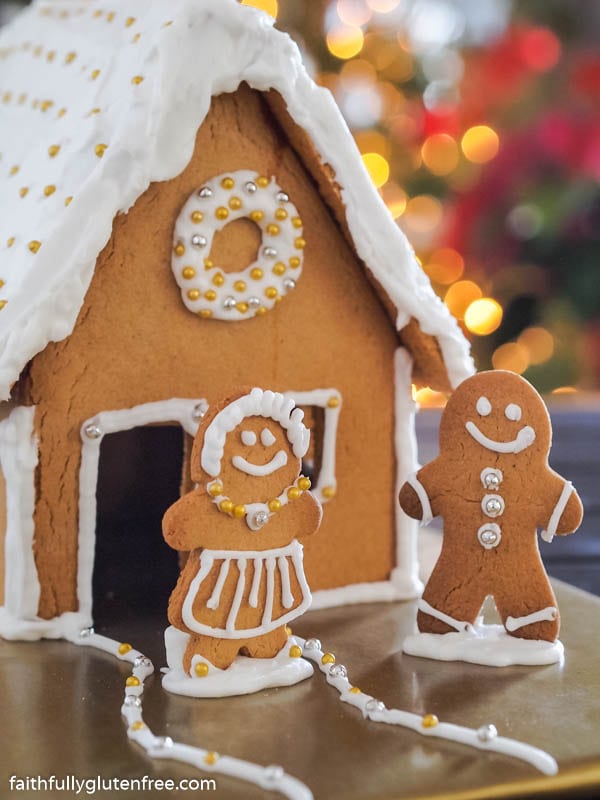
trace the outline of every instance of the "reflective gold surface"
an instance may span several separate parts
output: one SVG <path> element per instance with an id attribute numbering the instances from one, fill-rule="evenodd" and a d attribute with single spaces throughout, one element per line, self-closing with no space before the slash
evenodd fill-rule
<path id="1" fill-rule="evenodd" d="M 354 683 L 391 706 L 437 715 L 442 720 L 475 727 L 493 721 L 500 734 L 517 738 L 547 750 L 559 761 L 560 773 L 554 778 L 545 778 L 525 763 L 435 739 L 426 740 L 406 730 L 365 721 L 357 711 L 339 702 L 337 692 L 326 685 L 322 674 L 291 688 L 266 691 L 253 696 L 212 700 L 187 699 L 163 693 L 157 675 L 148 681 L 144 707 L 145 719 L 155 733 L 260 763 L 279 763 L 310 786 L 317 800 L 405 800 L 423 798 L 462 800 L 537 797 L 576 797 L 600 795 L 600 600 L 560 583 L 556 587 L 563 620 L 564 664 L 537 668 L 515 667 L 495 669 L 457 663 L 442 663 L 405 656 L 399 652 L 402 639 L 412 628 L 415 604 L 372 605 L 311 612 L 294 628 L 301 636 L 318 636 L 347 668 Z M 102 653 L 62 642 L 0 643 L 0 797 L 68 797 L 64 794 L 8 794 L 8 776 L 55 775 L 181 778 L 200 776 L 193 768 L 148 759 L 137 747 L 128 742 L 120 715 L 122 689 L 129 667 Z M 148 653 L 158 667 L 164 663 L 160 619 L 109 632 Z M 267 796 L 262 791 L 217 775 L 217 797 L 247 799 Z M 123 793 L 117 797 L 191 797 L 191 792 Z"/>

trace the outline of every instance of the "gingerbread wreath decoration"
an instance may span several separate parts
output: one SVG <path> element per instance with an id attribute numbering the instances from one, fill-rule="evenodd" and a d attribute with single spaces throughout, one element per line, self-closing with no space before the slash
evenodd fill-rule
<path id="1" fill-rule="evenodd" d="M 440 515 L 444 522 L 443 543 L 440 555 L 418 606 L 417 624 L 420 632 L 440 635 L 477 633 L 475 626 L 486 596 L 492 595 L 506 633 L 510 638 L 551 643 L 558 639 L 560 621 L 557 603 L 540 556 L 536 532 L 540 528 L 545 541 L 577 530 L 584 511 L 574 486 L 548 466 L 551 441 L 550 417 L 540 396 L 524 378 L 506 371 L 481 372 L 463 382 L 450 399 L 440 419 L 440 455 L 409 478 L 400 490 L 400 504 L 406 514 L 425 523 Z"/>

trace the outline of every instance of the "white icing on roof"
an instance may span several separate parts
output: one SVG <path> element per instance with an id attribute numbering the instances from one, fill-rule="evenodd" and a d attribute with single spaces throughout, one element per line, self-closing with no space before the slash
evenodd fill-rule
<path id="1" fill-rule="evenodd" d="M 120 0 L 113 11 L 93 0 L 38 0 L 0 32 L 0 281 L 0 396 L 6 398 L 26 363 L 49 343 L 70 335 L 91 279 L 97 256 L 108 241 L 116 213 L 128 210 L 151 182 L 171 179 L 183 170 L 192 156 L 196 133 L 208 111 L 212 95 L 234 91 L 243 80 L 257 90 L 275 89 L 283 96 L 293 120 L 307 131 L 323 162 L 332 165 L 346 205 L 348 224 L 357 252 L 398 309 L 397 328 L 403 327 L 411 316 L 416 317 L 423 331 L 438 338 L 451 382 L 456 385 L 473 370 L 467 342 L 442 302 L 435 296 L 406 239 L 392 219 L 368 177 L 351 136 L 329 92 L 317 86 L 307 74 L 294 41 L 274 28 L 268 15 L 230 0 Z"/>

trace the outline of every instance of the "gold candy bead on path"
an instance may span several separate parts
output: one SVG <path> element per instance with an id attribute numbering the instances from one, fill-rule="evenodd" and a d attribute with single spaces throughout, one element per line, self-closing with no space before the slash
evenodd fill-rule
<path id="1" fill-rule="evenodd" d="M 335 663 L 335 656 L 333 653 L 329 652 L 323 655 L 321 659 L 321 663 L 324 665 L 327 664 L 331 664 Z"/>
<path id="2" fill-rule="evenodd" d="M 146 727 L 145 723 L 140 720 L 136 720 L 131 726 L 131 730 L 134 731 L 142 730 L 146 728 Z"/>
<path id="3" fill-rule="evenodd" d="M 293 658 L 300 658 L 302 655 L 302 649 L 297 645 L 293 645 L 292 647 L 291 645 L 289 652 L 289 656 Z"/>
<path id="4" fill-rule="evenodd" d="M 259 222 L 262 220 L 264 216 L 264 212 L 260 210 L 255 210 L 250 213 L 250 219 L 255 222 Z"/>
<path id="5" fill-rule="evenodd" d="M 178 242 L 174 247 L 174 251 L 175 255 L 180 256 L 184 255 L 185 253 L 185 247 L 182 242 Z"/>
<path id="6" fill-rule="evenodd" d="M 225 281 L 224 276 L 220 273 L 218 273 L 213 276 L 212 280 L 213 284 L 217 286 L 221 286 L 223 285 Z"/>
<path id="7" fill-rule="evenodd" d="M 349 691 L 352 694 L 360 694 L 362 693 L 360 688 L 354 686 L 350 688 Z"/>
<path id="8" fill-rule="evenodd" d="M 233 196 L 235 197 L 231 197 L 228 203 L 229 207 L 233 210 L 238 210 L 242 207 L 242 203 L 239 197 Z"/>
<path id="9" fill-rule="evenodd" d="M 215 214 L 216 218 L 220 220 L 222 220 L 226 219 L 229 215 L 229 210 L 225 207 L 221 206 L 216 209 Z"/>
<path id="10" fill-rule="evenodd" d="M 277 275 L 279 276 L 284 274 L 286 270 L 286 268 L 284 264 L 280 262 L 279 262 L 273 266 L 272 270 L 273 274 Z"/>
<path id="11" fill-rule="evenodd" d="M 124 655 L 128 653 L 132 648 L 131 644 L 127 643 L 121 643 L 118 648 L 118 652 L 120 655 Z"/>
<path id="12" fill-rule="evenodd" d="M 194 268 L 190 266 L 186 266 L 182 271 L 182 277 L 187 280 L 194 278 L 196 273 Z"/>
<path id="13" fill-rule="evenodd" d="M 249 307 L 247 303 L 245 302 L 239 302 L 236 304 L 236 308 L 239 312 L 243 313 L 247 313 Z"/>
<path id="14" fill-rule="evenodd" d="M 203 212 L 195 210 L 190 214 L 192 222 L 197 223 L 203 222 L 202 221 L 204 217 L 204 216 Z"/>
<path id="15" fill-rule="evenodd" d="M 309 490 L 311 486 L 311 482 L 310 479 L 304 476 L 303 476 L 298 479 L 297 484 L 299 489 L 303 491 Z"/>
<path id="16" fill-rule="evenodd" d="M 207 290 L 204 294 L 205 299 L 211 302 L 215 300 L 217 296 L 217 293 L 213 290 Z"/>
<path id="17" fill-rule="evenodd" d="M 302 222 L 301 218 L 296 216 L 291 219 L 293 227 L 298 228 L 302 227 Z"/>
<path id="18" fill-rule="evenodd" d="M 292 488 L 288 489 L 287 495 L 290 500 L 294 500 L 298 499 L 301 495 L 301 490 L 297 487 L 290 487 Z"/>
<path id="19" fill-rule="evenodd" d="M 328 400 L 326 405 L 330 408 L 336 408 L 339 406 L 340 402 L 339 397 L 332 395 Z"/>
<path id="20" fill-rule="evenodd" d="M 259 268 L 253 268 L 250 272 L 250 277 L 254 280 L 260 280 L 263 276 L 263 271 Z"/>
<path id="21" fill-rule="evenodd" d="M 36 240 L 31 240 L 28 245 L 28 249 L 34 254 L 38 252 L 41 246 L 41 242 L 40 242 Z"/>
<path id="22" fill-rule="evenodd" d="M 428 714 L 423 717 L 421 723 L 423 728 L 433 728 L 439 724 L 439 720 L 436 715 L 432 714 Z"/>
<path id="23" fill-rule="evenodd" d="M 269 501 L 268 506 L 269 510 L 274 513 L 279 512 L 281 509 L 281 502 L 277 499 L 273 499 Z"/>
<path id="24" fill-rule="evenodd" d="M 125 684 L 126 682 L 126 686 L 130 687 L 135 686 L 140 686 L 140 681 L 137 677 L 132 675 L 127 678 Z"/>
<path id="25" fill-rule="evenodd" d="M 210 766 L 211 766 L 215 764 L 219 757 L 217 753 L 212 751 L 211 752 L 207 752 L 204 758 L 204 763 Z"/>
<path id="26" fill-rule="evenodd" d="M 294 269 L 299 267 L 300 265 L 300 260 L 299 258 L 294 256 L 289 259 L 289 263 L 290 267 Z"/>
<path id="27" fill-rule="evenodd" d="M 209 665 L 203 662 L 199 662 L 194 666 L 194 671 L 197 677 L 202 678 L 207 676 L 209 672 Z"/>
<path id="28" fill-rule="evenodd" d="M 242 280 L 238 280 L 234 282 L 234 287 L 235 291 L 240 292 L 244 292 L 246 289 L 246 283 Z"/>
<path id="29" fill-rule="evenodd" d="M 200 291 L 197 289 L 192 289 L 187 292 L 187 296 L 191 301 L 195 301 L 199 299 L 200 297 Z"/>
<path id="30" fill-rule="evenodd" d="M 304 249 L 306 245 L 306 240 L 302 237 L 297 237 L 294 242 L 294 246 L 298 249 Z"/>
<path id="31" fill-rule="evenodd" d="M 235 518 L 240 519 L 244 517 L 246 513 L 246 509 L 244 505 L 240 504 L 233 506 L 232 513 Z"/>
<path id="32" fill-rule="evenodd" d="M 267 225 L 266 230 L 267 234 L 271 236 L 276 236 L 279 234 L 280 230 L 279 226 L 274 223 L 270 223 L 272 224 Z"/>
<path id="33" fill-rule="evenodd" d="M 263 176 L 258 176 L 255 181 L 258 186 L 262 188 L 266 188 L 269 184 L 269 180 L 267 177 Z"/>
<path id="34" fill-rule="evenodd" d="M 226 177 L 222 179 L 221 184 L 222 187 L 227 190 L 230 190 L 234 188 L 235 184 L 234 180 L 230 177 Z"/>
<path id="35" fill-rule="evenodd" d="M 323 488 L 321 493 L 324 498 L 328 499 L 332 499 L 335 495 L 336 491 L 335 487 L 331 486 L 327 486 Z"/>
<path id="36" fill-rule="evenodd" d="M 223 491 L 223 486 L 219 483 L 214 483 L 209 486 L 208 492 L 211 496 L 216 497 L 222 495 Z"/>
<path id="37" fill-rule="evenodd" d="M 291 636 L 292 634 L 292 630 L 290 626 L 286 625 L 285 627 L 285 631 L 287 636 Z"/>
<path id="38" fill-rule="evenodd" d="M 208 318 L 212 317 L 212 311 L 209 309 L 201 309 L 198 313 L 200 317 L 204 318 Z"/>
<path id="39" fill-rule="evenodd" d="M 224 500 L 219 504 L 219 508 L 225 513 L 230 513 L 233 511 L 234 505 L 232 501 L 230 500 Z"/>
<path id="40" fill-rule="evenodd" d="M 274 215 L 277 220 L 281 221 L 286 219 L 288 215 L 286 210 L 282 208 L 277 208 Z"/>
<path id="41" fill-rule="evenodd" d="M 278 293 L 277 289 L 274 287 L 267 287 L 264 292 L 265 296 L 269 299 L 273 299 L 277 297 Z"/>

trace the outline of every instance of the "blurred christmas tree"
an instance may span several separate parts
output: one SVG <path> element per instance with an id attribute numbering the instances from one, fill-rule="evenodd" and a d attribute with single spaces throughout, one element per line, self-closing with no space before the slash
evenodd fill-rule
<path id="1" fill-rule="evenodd" d="M 597 388 L 600 383 L 600 125 L 600 60 L 596 44 L 600 26 L 600 4 L 568 0 L 340 0 L 307 3 L 267 0 L 247 0 L 278 13 L 278 23 L 300 42 L 318 80 L 333 92 L 353 132 L 366 165 L 395 218 L 408 235 L 436 289 L 460 321 L 471 340 L 479 368 L 508 368 L 527 375 L 542 391 Z"/>

